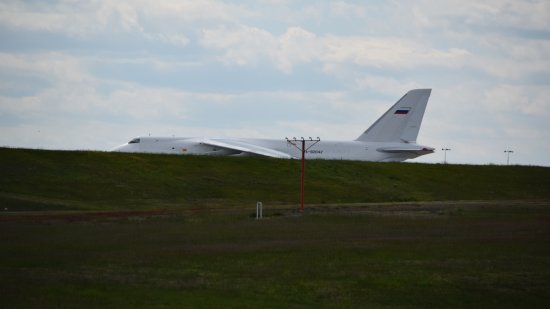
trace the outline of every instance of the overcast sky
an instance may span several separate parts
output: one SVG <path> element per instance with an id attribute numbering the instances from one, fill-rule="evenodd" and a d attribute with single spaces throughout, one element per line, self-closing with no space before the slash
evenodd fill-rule
<path id="1" fill-rule="evenodd" d="M 355 139 L 409 89 L 433 88 L 418 139 L 419 143 L 435 147 L 437 152 L 412 161 L 437 163 L 443 161 L 442 147 L 453 149 L 446 154 L 449 163 L 502 164 L 506 162 L 505 150 L 512 149 L 511 163 L 550 166 L 550 1 L 449 1 L 435 0 L 403 1 L 182 1 L 157 0 L 77 1 L 2 1 L 0 6 L 0 146 L 58 149 L 110 150 L 138 135 L 283 138 L 287 136 L 318 136 L 322 139 Z"/>

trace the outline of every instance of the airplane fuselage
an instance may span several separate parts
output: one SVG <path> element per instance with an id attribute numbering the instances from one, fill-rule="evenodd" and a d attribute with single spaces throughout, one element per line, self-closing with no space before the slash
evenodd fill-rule
<path id="1" fill-rule="evenodd" d="M 341 141 L 327 141 L 321 141 L 314 145 L 305 152 L 306 159 L 347 160 L 393 162 L 403 161 L 433 152 L 433 148 L 416 144 L 391 143 L 383 142 Z M 141 137 L 135 139 L 130 143 L 117 147 L 114 151 L 128 152 L 194 155 L 233 156 L 251 156 L 256 155 L 247 152 L 215 146 L 208 143 L 204 143 L 202 138 Z M 211 139 L 210 141 L 250 144 L 275 150 L 281 153 L 288 154 L 288 158 L 301 158 L 301 150 L 292 144 L 300 145 L 301 140 L 293 141 L 270 139 Z M 402 149 L 407 146 L 409 151 L 401 151 L 392 153 L 391 149 Z M 309 140 L 306 140 L 306 146 L 311 144 Z"/>
<path id="2" fill-rule="evenodd" d="M 334 141 L 294 139 L 217 139 L 198 137 L 187 138 L 165 137 L 142 137 L 134 138 L 129 142 L 114 149 L 114 151 L 125 152 L 157 153 L 195 155 L 264 156 L 278 158 L 297 159 L 302 157 L 302 142 L 307 150 L 305 157 L 309 159 L 378 161 L 385 162 L 402 161 L 435 152 L 433 148 L 416 144 L 416 140 L 431 91 L 431 89 L 415 89 L 409 91 L 372 125 L 356 139 L 351 141 Z"/>

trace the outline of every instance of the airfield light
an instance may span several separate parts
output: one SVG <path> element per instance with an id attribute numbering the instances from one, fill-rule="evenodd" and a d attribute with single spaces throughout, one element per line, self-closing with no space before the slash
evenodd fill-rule
<path id="1" fill-rule="evenodd" d="M 515 152 L 512 150 L 506 150 L 503 152 L 507 154 L 507 165 L 509 165 L 510 154 Z"/>
<path id="2" fill-rule="evenodd" d="M 447 163 L 446 156 L 447 151 L 451 151 L 451 149 L 449 148 L 442 148 L 442 151 L 444 151 L 444 159 L 443 163 L 445 164 Z"/>

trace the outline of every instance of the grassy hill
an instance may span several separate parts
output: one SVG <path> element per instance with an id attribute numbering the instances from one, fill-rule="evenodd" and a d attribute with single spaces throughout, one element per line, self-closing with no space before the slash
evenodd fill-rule
<path id="1" fill-rule="evenodd" d="M 550 168 L 518 166 L 486 166 L 374 163 L 339 161 L 307 161 L 306 199 L 310 207 L 304 216 L 299 216 L 287 210 L 298 203 L 300 161 L 257 158 L 197 157 L 90 152 L 46 151 L 0 148 L 0 209 L 9 208 L 9 212 L 0 211 L 0 308 L 173 308 L 472 308 L 548 308 L 550 303 Z M 462 201 L 327 207 L 322 204 L 429 200 L 497 200 L 488 202 Z M 274 215 L 258 221 L 249 216 L 257 200 L 263 201 Z M 88 211 L 10 212 L 14 210 L 110 210 L 105 212 Z M 197 208 L 217 208 L 231 211 L 183 211 Z"/>
<path id="2" fill-rule="evenodd" d="M 132 154 L 97 152 L 53 151 L 0 148 L 0 205 L 11 210 L 86 210 L 227 207 L 240 207 L 254 204 L 258 201 L 273 205 L 284 205 L 297 204 L 299 200 L 300 161 L 295 160 L 282 160 L 254 157 L 245 158 Z M 406 201 L 462 200 L 550 199 L 550 168 L 526 166 L 494 166 L 382 163 L 313 160 L 307 162 L 306 185 L 306 204 L 352 203 Z"/>

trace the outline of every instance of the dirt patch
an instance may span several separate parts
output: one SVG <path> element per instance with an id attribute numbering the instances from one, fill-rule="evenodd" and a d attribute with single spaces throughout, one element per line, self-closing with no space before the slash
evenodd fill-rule
<path id="1" fill-rule="evenodd" d="M 99 212 L 89 211 L 54 212 L 36 212 L 14 213 L 5 213 L 0 216 L 0 223 L 5 222 L 74 222 L 89 221 L 124 218 L 144 218 L 171 215 L 179 212 L 175 210 L 159 209 L 160 210 L 130 211 L 103 211 Z"/>
<path id="2" fill-rule="evenodd" d="M 344 204 L 331 204 L 307 205 L 303 214 L 299 213 L 297 206 L 293 205 L 264 206 L 264 216 L 276 215 L 280 216 L 303 215 L 320 213 L 333 214 L 356 214 L 379 215 L 401 215 L 430 216 L 454 209 L 464 209 L 486 207 L 520 207 L 524 206 L 545 208 L 550 207 L 550 201 L 529 201 L 515 200 L 513 201 L 449 201 L 415 202 L 378 203 Z M 253 209 L 250 208 L 219 208 L 172 209 L 140 210 L 100 211 L 56 211 L 0 212 L 0 223 L 9 222 L 34 222 L 38 223 L 91 221 L 115 219 L 131 219 L 140 220 L 157 217 L 180 215 L 209 214 L 248 213 Z"/>

